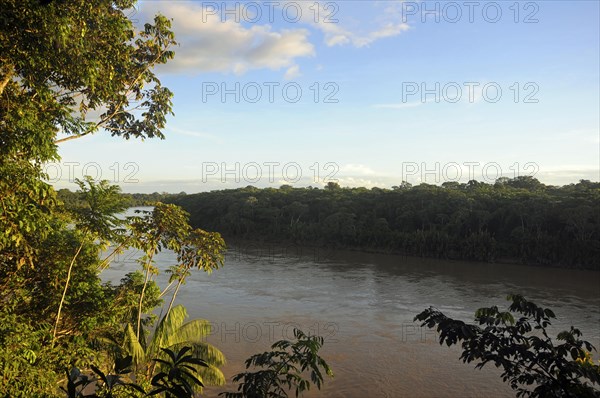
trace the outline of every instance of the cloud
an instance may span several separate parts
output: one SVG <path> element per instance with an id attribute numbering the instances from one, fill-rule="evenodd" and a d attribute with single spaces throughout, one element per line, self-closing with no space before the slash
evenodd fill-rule
<path id="1" fill-rule="evenodd" d="M 366 24 L 357 22 L 357 29 L 353 30 L 342 26 L 338 18 L 339 5 L 332 7 L 333 2 L 306 2 L 288 1 L 280 3 L 282 8 L 289 3 L 294 3 L 295 7 L 300 7 L 302 10 L 302 22 L 308 24 L 321 31 L 324 35 L 325 44 L 330 47 L 350 44 L 358 48 L 367 46 L 380 39 L 392 37 L 396 36 L 410 29 L 410 27 L 407 23 L 403 22 L 401 13 L 389 7 L 385 9 L 383 13 L 384 19 L 376 29 L 369 31 L 357 31 Z M 315 14 L 319 15 L 319 19 L 315 20 Z M 317 11 L 315 6 L 319 7 Z"/>
<path id="2" fill-rule="evenodd" d="M 295 78 L 301 75 L 300 72 L 299 67 L 298 65 L 294 65 L 287 70 L 284 76 L 284 77 L 286 80 L 290 80 Z"/>
<path id="3" fill-rule="evenodd" d="M 333 25 L 317 24 L 325 35 L 325 43 L 330 47 L 338 45 L 342 45 L 350 43 L 354 46 L 359 48 L 367 46 L 380 39 L 396 36 L 409 29 L 408 25 L 404 23 L 395 24 L 389 23 L 377 30 L 369 32 L 363 35 L 355 33 L 345 29 L 338 25 Z"/>
<path id="4" fill-rule="evenodd" d="M 296 67 L 296 58 L 315 56 L 314 46 L 308 41 L 309 31 L 301 28 L 273 31 L 270 25 L 254 25 L 247 27 L 232 20 L 222 20 L 219 15 L 203 12 L 202 6 L 189 2 L 145 2 L 142 13 L 150 15 L 160 12 L 173 20 L 173 29 L 180 46 L 174 49 L 176 53 L 175 58 L 161 69 L 170 72 L 186 72 L 194 74 L 204 72 L 228 72 L 240 75 L 252 69 L 265 69 L 277 70 Z"/>
<path id="5" fill-rule="evenodd" d="M 585 179 L 593 181 L 600 181 L 600 170 L 598 167 L 581 165 L 566 165 L 561 167 L 552 167 L 548 168 L 546 167 L 541 171 L 533 176 L 545 184 L 562 185 L 573 183 L 582 179 Z"/>
<path id="6" fill-rule="evenodd" d="M 311 28 L 324 34 L 324 41 L 327 46 L 350 45 L 359 48 L 367 46 L 378 40 L 396 36 L 409 29 L 408 25 L 402 21 L 398 13 L 384 10 L 378 26 L 369 30 L 364 28 L 365 24 L 355 21 L 352 29 L 342 26 L 339 21 L 327 23 L 324 19 L 332 15 L 331 2 L 282 2 L 276 4 L 276 8 L 283 8 L 289 3 L 301 8 L 301 18 L 298 24 L 288 23 L 287 29 L 276 30 L 270 25 L 257 22 L 247 23 L 242 19 L 225 17 L 217 12 L 209 12 L 204 3 L 158 1 L 141 3 L 141 19 L 147 20 L 156 13 L 161 13 L 173 20 L 173 30 L 180 45 L 174 49 L 176 54 L 175 58 L 166 65 L 161 65 L 158 69 L 164 72 L 196 74 L 208 72 L 220 72 L 241 75 L 251 70 L 263 69 L 278 70 L 285 69 L 285 79 L 291 79 L 300 75 L 300 69 L 297 63 L 298 59 L 315 56 L 315 49 L 309 38 Z M 319 9 L 320 20 L 315 20 L 315 6 Z M 241 3 L 235 6 L 242 7 Z"/>
<path id="7" fill-rule="evenodd" d="M 351 175 L 355 177 L 358 176 L 372 176 L 378 174 L 374 170 L 369 167 L 362 164 L 346 164 L 341 167 L 339 171 L 345 175 Z"/>

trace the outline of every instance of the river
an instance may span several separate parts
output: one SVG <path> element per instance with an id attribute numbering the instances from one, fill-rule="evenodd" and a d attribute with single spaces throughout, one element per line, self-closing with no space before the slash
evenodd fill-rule
<path id="1" fill-rule="evenodd" d="M 413 322 L 414 316 L 429 306 L 435 306 L 451 317 L 472 321 L 475 309 L 490 305 L 508 306 L 507 293 L 519 293 L 540 305 L 553 309 L 557 316 L 552 331 L 564 330 L 574 325 L 582 330 L 584 337 L 598 347 L 600 343 L 600 273 L 596 272 L 499 264 L 434 260 L 388 255 L 259 244 L 230 246 L 224 267 L 209 275 L 195 270 L 180 291 L 177 302 L 186 306 L 190 317 L 208 319 L 215 329 L 208 340 L 223 351 L 229 361 L 223 370 L 227 378 L 242 370 L 244 359 L 255 353 L 264 351 L 276 340 L 293 337 L 292 329 L 299 325 L 305 332 L 318 333 L 326 339 L 321 353 L 334 370 L 335 378 L 326 380 L 322 391 L 312 390 L 304 396 L 343 397 L 512 397 L 514 393 L 499 377 L 500 372 L 491 364 L 480 370 L 459 361 L 460 348 L 439 345 L 436 333 Z M 137 268 L 134 252 L 122 256 L 103 273 L 103 279 L 118 282 L 125 274 Z M 156 259 L 158 267 L 163 270 L 174 263 L 174 254 L 162 252 Z M 207 388 L 205 394 L 212 397 L 225 388 Z M 156 280 L 162 287 L 166 286 L 167 276 L 162 272 Z M 230 384 L 226 388 L 232 391 L 236 387 Z"/>

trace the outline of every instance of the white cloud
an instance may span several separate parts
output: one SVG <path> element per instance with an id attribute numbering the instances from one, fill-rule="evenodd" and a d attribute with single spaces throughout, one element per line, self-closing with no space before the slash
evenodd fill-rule
<path id="1" fill-rule="evenodd" d="M 297 66 L 295 62 L 297 58 L 315 56 L 314 46 L 308 40 L 309 32 L 305 29 L 284 29 L 280 31 L 273 31 L 270 25 L 254 25 L 247 27 L 232 20 L 221 21 L 221 16 L 204 12 L 201 6 L 190 2 L 145 2 L 143 12 L 150 15 L 160 12 L 173 20 L 173 29 L 180 46 L 174 49 L 176 53 L 175 58 L 161 69 L 169 71 L 197 73 L 206 72 L 232 72 L 238 75 L 252 69 L 266 69 L 277 70 Z"/>
<path id="2" fill-rule="evenodd" d="M 384 20 L 376 29 L 369 31 L 359 31 L 361 27 L 365 25 L 364 23 L 357 24 L 356 30 L 342 26 L 338 17 L 339 5 L 332 9 L 332 2 L 305 2 L 290 1 L 281 3 L 282 8 L 288 3 L 293 3 L 302 9 L 302 22 L 309 24 L 321 31 L 324 35 L 324 40 L 327 46 L 334 47 L 332 46 L 350 44 L 358 48 L 367 46 L 380 39 L 396 36 L 410 29 L 409 25 L 402 21 L 402 15 L 398 12 L 392 12 L 389 7 L 385 9 L 383 14 Z M 316 5 L 318 5 L 319 22 L 315 22 Z"/>
<path id="3" fill-rule="evenodd" d="M 288 68 L 288 69 L 285 74 L 284 77 L 286 80 L 290 80 L 295 78 L 301 75 L 300 73 L 299 66 L 297 65 L 293 65 L 292 67 Z"/>
<path id="4" fill-rule="evenodd" d="M 396 36 L 409 29 L 408 25 L 404 23 L 395 24 L 389 23 L 382 27 L 378 30 L 370 32 L 364 36 L 360 36 L 352 34 L 350 39 L 353 44 L 357 47 L 362 47 L 367 46 L 375 41 L 380 39 L 385 38 Z"/>
<path id="5" fill-rule="evenodd" d="M 309 29 L 302 29 L 299 24 L 288 24 L 289 29 L 273 30 L 272 25 L 256 23 L 246 24 L 236 18 L 225 18 L 217 12 L 207 12 L 204 3 L 156 1 L 158 2 L 143 2 L 141 12 L 146 19 L 159 12 L 173 20 L 173 30 L 180 45 L 174 49 L 176 54 L 175 59 L 158 69 L 167 72 L 196 74 L 206 72 L 220 72 L 240 75 L 255 69 L 286 70 L 285 78 L 290 79 L 300 75 L 300 69 L 296 61 L 301 58 L 315 56 L 315 49 L 309 38 Z M 378 40 L 396 36 L 409 29 L 408 25 L 402 21 L 398 13 L 383 10 L 379 23 L 375 28 L 365 29 L 365 24 L 355 21 L 351 28 L 342 26 L 339 21 L 335 23 L 327 23 L 322 19 L 331 14 L 331 2 L 293 2 L 294 6 L 302 9 L 301 24 L 323 33 L 326 46 L 351 45 L 358 48 L 367 46 Z M 315 22 L 315 4 L 318 4 L 319 13 L 322 17 L 319 22 Z M 283 8 L 288 2 L 280 2 L 276 7 Z"/>
<path id="6" fill-rule="evenodd" d="M 346 164 L 341 167 L 339 171 L 345 175 L 360 176 L 372 176 L 378 174 L 374 170 L 362 164 Z"/>
<path id="7" fill-rule="evenodd" d="M 547 167 L 533 176 L 545 184 L 564 185 L 576 182 L 581 179 L 585 179 L 593 181 L 599 181 L 600 177 L 600 170 L 598 167 L 581 165 L 566 165 L 559 167 Z"/>

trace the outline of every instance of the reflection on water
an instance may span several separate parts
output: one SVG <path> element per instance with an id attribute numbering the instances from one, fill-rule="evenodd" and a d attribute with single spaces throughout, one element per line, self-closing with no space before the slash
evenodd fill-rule
<path id="1" fill-rule="evenodd" d="M 229 362 L 224 369 L 227 378 L 242 370 L 244 359 L 255 353 L 263 351 L 276 340 L 292 337 L 293 327 L 300 326 L 304 331 L 323 335 L 326 341 L 322 353 L 335 371 L 335 379 L 326 381 L 324 390 L 311 392 L 305 396 L 351 397 L 431 397 L 515 396 L 499 377 L 499 372 L 493 367 L 480 371 L 458 361 L 460 349 L 439 346 L 435 332 L 413 323 L 413 316 L 432 304 L 450 316 L 470 320 L 478 307 L 503 304 L 508 293 L 519 293 L 539 304 L 554 309 L 558 318 L 555 331 L 566 329 L 573 324 L 582 330 L 584 337 L 598 347 L 600 340 L 600 273 L 497 264 L 453 262 L 351 252 L 301 248 L 296 246 L 286 248 L 255 244 L 230 248 L 224 267 L 209 276 L 199 271 L 193 273 L 178 295 L 178 302 L 186 306 L 191 317 L 210 319 L 215 329 L 209 340 L 224 352 Z M 103 278 L 115 282 L 137 267 L 130 252 L 104 272 Z M 157 258 L 158 268 L 165 269 L 175 261 L 173 253 L 161 253 Z M 166 274 L 158 277 L 159 284 L 166 287 Z M 223 388 L 206 390 L 212 396 Z"/>

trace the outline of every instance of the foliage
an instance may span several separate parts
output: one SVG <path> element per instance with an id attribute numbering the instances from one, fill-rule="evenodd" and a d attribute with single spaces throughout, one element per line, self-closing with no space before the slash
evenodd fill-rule
<path id="1" fill-rule="evenodd" d="M 226 249 L 225 243 L 220 234 L 213 232 L 209 232 L 199 229 L 191 231 L 182 241 L 177 252 L 178 265 L 170 268 L 171 277 L 169 283 L 177 282 L 171 301 L 167 310 L 167 314 L 170 312 L 179 289 L 189 275 L 192 268 L 197 268 L 204 271 L 209 274 L 220 267 L 224 265 L 224 253 Z"/>
<path id="2" fill-rule="evenodd" d="M 137 318 L 136 336 L 139 340 L 142 332 L 141 326 L 142 322 L 142 309 L 146 288 L 152 275 L 158 272 L 157 268 L 153 264 L 154 255 L 159 252 L 164 248 L 176 251 L 180 249 L 183 240 L 189 232 L 190 228 L 188 221 L 187 214 L 179 206 L 156 203 L 152 211 L 143 211 L 137 210 L 136 213 L 142 213 L 142 216 L 129 217 L 129 228 L 131 232 L 131 243 L 132 247 L 142 250 L 144 255 L 140 260 L 145 273 L 144 283 L 141 290 L 139 300 Z"/>
<path id="3" fill-rule="evenodd" d="M 19 271 L 23 265 L 34 266 L 34 260 L 38 257 L 40 248 L 39 243 L 45 239 L 52 229 L 50 212 L 56 207 L 56 196 L 51 186 L 42 181 L 44 175 L 39 167 L 24 159 L 12 159 L 0 154 L 0 264 L 10 267 L 6 272 Z M 2 134 L 1 120 L 0 118 L 0 134 Z M 3 145 L 1 137 L 0 139 L 0 149 Z"/>
<path id="4" fill-rule="evenodd" d="M 94 360 L 103 359 L 102 353 L 97 351 L 99 339 L 117 326 L 118 321 L 110 311 L 113 300 L 113 289 L 102 284 L 98 276 L 98 246 L 84 238 L 79 231 L 63 227 L 63 222 L 55 219 L 52 224 L 55 229 L 40 243 L 39 256 L 34 268 L 27 266 L 14 273 L 7 267 L 0 267 L 1 295 L 0 320 L 0 365 L 2 376 L 0 380 L 0 390 L 12 397 L 53 396 L 64 367 L 74 364 L 85 367 Z M 85 242 L 72 271 L 70 286 L 65 297 L 57 344 L 52 344 L 56 313 L 63 291 L 65 278 L 74 252 Z"/>
<path id="5" fill-rule="evenodd" d="M 51 186 L 44 182 L 43 163 L 58 159 L 57 143 L 91 134 L 103 129 L 123 138 L 161 138 L 167 115 L 171 113 L 171 92 L 159 82 L 152 69 L 157 65 L 165 63 L 175 55 L 170 49 L 175 43 L 168 19 L 157 15 L 153 23 L 146 23 L 142 30 L 137 30 L 129 16 L 135 0 L 101 0 L 91 3 L 84 0 L 44 2 L 37 0 L 4 0 L 0 10 L 0 144 L 0 263 L 18 269 L 26 264 L 34 267 L 40 245 L 51 227 L 49 223 L 56 204 L 55 193 Z"/>
<path id="6" fill-rule="evenodd" d="M 244 397 L 248 398 L 263 397 L 288 397 L 288 391 L 294 389 L 296 397 L 301 393 L 310 389 L 311 382 L 320 389 L 324 379 L 324 373 L 328 376 L 333 377 L 333 373 L 326 361 L 317 354 L 323 344 L 323 338 L 319 336 L 308 336 L 298 329 L 294 329 L 295 342 L 285 340 L 277 341 L 271 346 L 272 351 L 254 355 L 246 360 L 246 368 L 255 367 L 263 369 L 252 372 L 244 372 L 232 377 L 235 382 L 241 381 L 236 392 L 227 392 L 219 394 L 229 398 Z M 306 371 L 310 374 L 310 381 L 303 376 Z"/>
<path id="7" fill-rule="evenodd" d="M 147 395 L 150 396 L 165 392 L 165 398 L 192 398 L 194 395 L 195 387 L 204 387 L 204 384 L 194 375 L 199 372 L 195 366 L 208 367 L 206 362 L 187 353 L 191 347 L 184 347 L 177 353 L 165 348 L 161 350 L 167 354 L 169 360 L 165 360 L 158 358 L 154 360 L 166 366 L 167 370 L 157 373 L 152 379 L 151 384 L 157 388 Z"/>
<path id="8" fill-rule="evenodd" d="M 600 183 L 585 180 L 561 187 L 547 186 L 530 177 L 519 177 L 512 179 L 501 178 L 494 185 L 470 180 L 468 184 L 445 183 L 440 186 L 425 184 L 415 186 L 405 183 L 391 189 L 343 188 L 330 183 L 325 189 L 284 187 L 259 189 L 253 187 L 207 192 L 189 195 L 181 194 L 165 196 L 163 200 L 180 205 L 190 213 L 191 225 L 205 229 L 219 231 L 228 239 L 259 239 L 299 244 L 399 253 L 409 255 L 482 261 L 506 261 L 533 264 L 600 269 L 600 226 L 597 204 L 600 200 Z"/>
<path id="9" fill-rule="evenodd" d="M 144 274 L 138 270 L 127 274 L 121 280 L 119 285 L 113 288 L 114 300 L 110 309 L 111 313 L 117 318 L 121 324 L 130 324 L 134 325 L 137 321 L 139 299 L 144 283 Z M 156 321 L 157 315 L 152 313 L 153 309 L 160 307 L 163 303 L 161 296 L 162 293 L 157 283 L 153 281 L 149 281 L 146 286 L 145 293 L 142 304 L 142 313 L 147 315 L 142 320 L 142 331 L 145 332 L 145 328 L 151 327 Z"/>
<path id="10" fill-rule="evenodd" d="M 118 216 L 125 211 L 129 206 L 129 201 L 121 195 L 120 187 L 116 185 L 110 185 L 107 180 L 103 180 L 96 183 L 90 176 L 86 176 L 84 180 L 75 179 L 75 181 L 79 188 L 78 194 L 79 198 L 77 206 L 67 207 L 72 213 L 76 229 L 83 231 L 87 231 L 92 234 L 93 238 L 101 240 L 104 243 L 118 242 L 122 239 L 124 220 Z"/>
<path id="11" fill-rule="evenodd" d="M 162 349 L 170 360 L 155 359 L 163 364 L 165 370 L 158 373 L 152 378 L 151 383 L 155 388 L 146 394 L 143 388 L 137 384 L 132 382 L 129 376 L 132 372 L 132 357 L 117 358 L 115 364 L 113 372 L 106 374 L 92 364 L 93 373 L 97 376 L 82 373 L 77 367 L 66 372 L 67 378 L 66 388 L 61 386 L 68 398 L 114 398 L 127 396 L 132 397 L 139 397 L 139 393 L 146 397 L 162 394 L 166 397 L 190 398 L 194 396 L 194 385 L 203 387 L 203 383 L 193 374 L 197 372 L 196 366 L 204 367 L 208 366 L 204 361 L 187 353 L 191 347 L 184 347 L 178 352 L 174 352 L 168 349 Z"/>
<path id="12" fill-rule="evenodd" d="M 0 313 L 0 395 L 4 397 L 21 397 L 26 398 L 36 396 L 52 396 L 56 388 L 56 381 L 61 377 L 61 372 L 54 367 L 53 359 L 60 355 L 66 361 L 72 360 L 72 356 L 62 354 L 59 349 L 51 346 L 52 330 L 50 325 L 45 325 L 41 328 L 36 328 L 29 323 L 23 321 L 14 314 Z"/>
<path id="13" fill-rule="evenodd" d="M 166 63 L 174 54 L 169 48 L 175 44 L 169 20 L 162 16 L 157 16 L 152 24 L 148 23 L 137 33 L 129 16 L 135 0 L 99 0 L 92 4 L 86 1 L 54 2 L 44 5 L 38 0 L 8 0 L 3 2 L 1 14 L 3 22 L 0 38 L 0 52 L 2 59 L 0 74 L 1 116 L 0 154 L 4 157 L 22 156 L 42 161 L 52 158 L 56 153 L 55 141 L 58 132 L 70 137 L 78 137 L 96 132 L 102 128 L 117 136 L 147 138 L 163 136 L 160 130 L 165 126 L 165 116 L 171 112 L 170 91 L 162 86 L 152 70 L 155 65 Z M 90 116 L 91 111 L 102 112 L 96 121 Z"/>
<path id="14" fill-rule="evenodd" d="M 502 377 L 520 397 L 600 397 L 600 366 L 589 363 L 589 351 L 596 349 L 588 342 L 580 339 L 582 333 L 575 328 L 559 333 L 556 339 L 563 343 L 557 344 L 548 336 L 547 329 L 555 316 L 552 310 L 540 307 L 519 295 L 510 295 L 507 299 L 512 302 L 507 311 L 500 311 L 496 306 L 478 309 L 475 315 L 476 324 L 467 324 L 462 321 L 449 318 L 433 307 L 425 310 L 416 316 L 415 320 L 422 321 L 422 325 L 430 328 L 437 327 L 441 344 L 445 343 L 449 346 L 460 343 L 463 350 L 460 358 L 465 363 L 476 362 L 476 368 L 481 368 L 489 363 L 502 368 Z M 517 319 L 513 314 L 521 314 Z"/>
<path id="15" fill-rule="evenodd" d="M 66 388 L 60 387 L 67 395 L 68 398 L 90 397 L 101 398 L 113 398 L 120 397 L 119 392 L 126 392 L 128 396 L 136 396 L 129 393 L 135 391 L 144 394 L 144 390 L 138 385 L 132 382 L 129 376 L 131 372 L 132 357 L 116 358 L 114 369 L 112 373 L 106 374 L 92 364 L 91 368 L 98 377 L 94 377 L 84 374 L 78 368 L 74 368 L 66 372 L 67 378 L 67 383 Z M 85 393 L 86 389 L 91 389 L 95 391 L 89 395 Z"/>
<path id="16" fill-rule="evenodd" d="M 77 180 L 79 187 L 82 206 L 72 209 L 75 228 L 81 231 L 81 242 L 70 262 L 65 280 L 62 296 L 58 308 L 53 335 L 53 343 L 56 338 L 61 318 L 61 314 L 67 293 L 74 265 L 85 244 L 88 242 L 101 248 L 105 247 L 112 241 L 119 241 L 121 235 L 118 227 L 124 223 L 116 214 L 123 212 L 127 207 L 127 201 L 121 196 L 119 186 L 110 186 L 106 180 L 96 183 L 88 176 L 85 181 Z"/>
<path id="17" fill-rule="evenodd" d="M 154 322 L 153 312 L 161 303 L 163 294 L 152 279 L 152 255 L 163 248 L 177 251 L 188 244 L 192 232 L 186 212 L 174 205 L 155 204 L 155 211 L 146 218 L 123 220 L 120 214 L 128 204 L 118 187 L 88 177 L 78 182 L 79 192 L 61 191 L 58 197 L 43 171 L 46 162 L 58 160 L 58 144 L 99 132 L 127 138 L 162 138 L 167 116 L 172 113 L 171 92 L 161 84 L 153 70 L 173 57 L 172 47 L 176 44 L 168 18 L 158 15 L 151 22 L 139 25 L 132 20 L 135 0 L 60 1 L 4 0 L 0 9 L 0 208 L 0 395 L 14 397 L 57 396 L 65 369 L 84 369 L 69 373 L 70 384 L 65 388 L 76 395 L 87 382 L 99 385 L 98 396 L 109 396 L 125 384 L 123 372 L 128 371 L 142 384 L 149 383 L 152 374 L 143 369 L 121 367 L 117 359 L 116 374 L 103 374 L 129 340 L 161 359 L 163 342 L 176 351 L 189 340 L 194 358 L 206 352 L 211 364 L 203 374 L 208 382 L 224 378 L 216 367 L 224 361 L 220 352 L 197 341 L 201 335 L 190 335 L 205 327 L 203 321 L 182 322 L 186 312 L 177 306 L 158 325 L 159 343 L 148 345 L 144 333 Z M 142 248 L 145 276 L 135 272 L 125 277 L 117 287 L 102 282 L 100 276 L 116 253 L 130 247 Z M 188 264 L 208 271 L 215 268 L 224 245 L 220 248 L 192 240 L 197 254 L 191 258 L 216 259 L 216 264 L 192 262 Z M 210 243 L 221 237 L 204 231 L 195 231 Z M 95 370 L 96 376 L 88 380 L 89 369 Z M 113 252 L 101 259 L 110 244 Z M 136 334 L 130 325 L 137 323 Z"/>
<path id="18" fill-rule="evenodd" d="M 206 342 L 206 337 L 211 333 L 211 325 L 207 320 L 197 319 L 186 322 L 187 312 L 183 306 L 177 305 L 162 318 L 149 341 L 138 341 L 131 325 L 127 326 L 126 336 L 122 348 L 125 353 L 132 356 L 134 361 L 141 370 L 140 374 L 150 379 L 157 365 L 155 359 L 165 360 L 168 356 L 161 349 L 166 348 L 172 351 L 177 351 L 190 346 L 191 352 L 195 358 L 201 358 L 207 366 L 198 369 L 198 373 L 193 375 L 207 384 L 216 385 L 224 385 L 225 379 L 219 368 L 225 363 L 225 357 L 217 348 Z"/>

